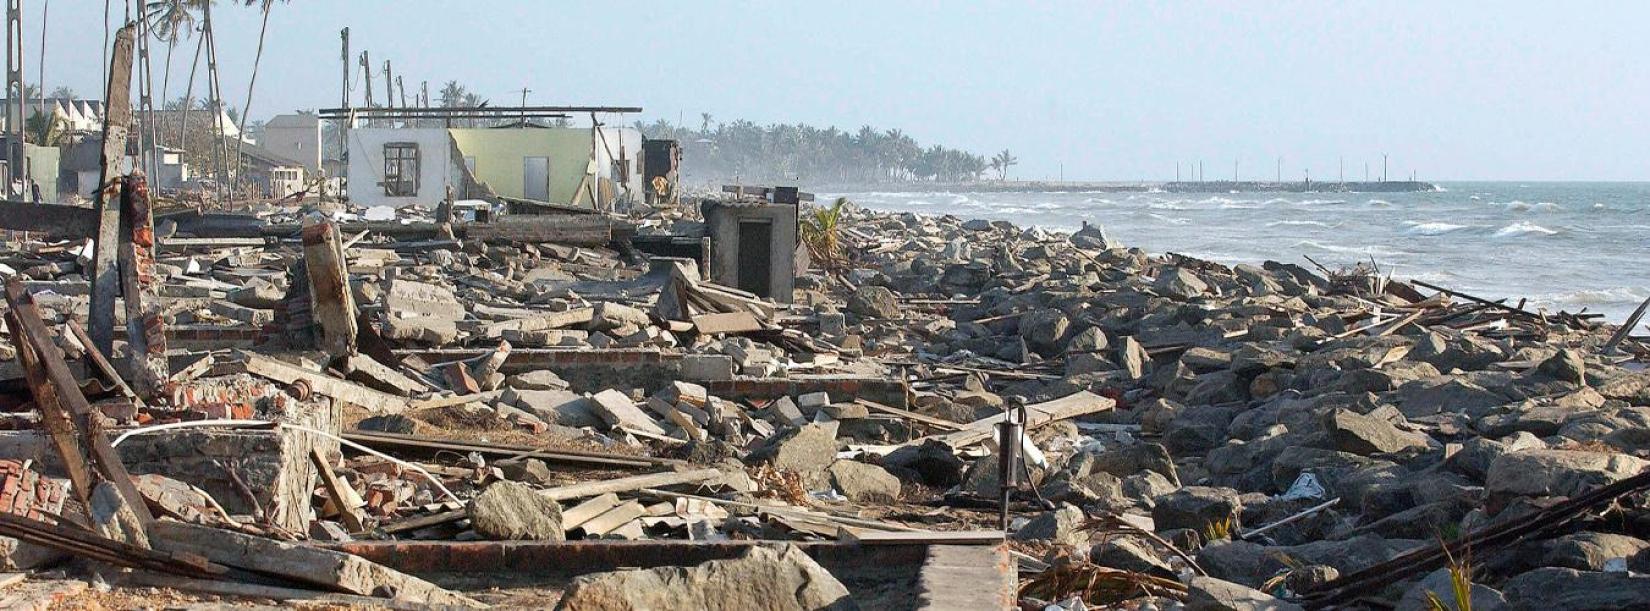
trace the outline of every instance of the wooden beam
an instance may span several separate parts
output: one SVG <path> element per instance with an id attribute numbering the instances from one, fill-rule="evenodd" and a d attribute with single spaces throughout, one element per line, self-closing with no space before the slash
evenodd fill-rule
<path id="1" fill-rule="evenodd" d="M 98 214 L 95 208 L 57 204 L 39 204 L 31 202 L 10 200 L 0 200 L 0 229 L 44 234 L 49 237 L 71 239 L 93 237 L 98 226 Z"/>
<path id="2" fill-rule="evenodd" d="M 107 357 L 113 357 L 114 308 L 119 289 L 120 279 L 117 268 L 117 248 L 120 237 L 121 211 L 115 179 L 120 164 L 125 157 L 128 130 L 131 122 L 130 86 L 135 38 L 135 25 L 127 25 L 119 30 L 114 43 L 106 89 L 100 176 L 96 194 L 96 234 L 94 238 L 94 256 L 90 271 L 92 290 L 88 316 L 89 332 L 97 349 Z"/>
<path id="3" fill-rule="evenodd" d="M 241 359 L 247 372 L 288 384 L 302 380 L 310 386 L 311 391 L 383 413 L 398 413 L 406 409 L 408 402 L 405 398 L 378 391 L 350 382 L 334 378 L 274 359 L 243 351 L 236 351 L 237 356 Z"/>
<path id="4" fill-rule="evenodd" d="M 309 457 L 311 461 L 317 469 L 317 473 L 341 520 L 350 533 L 359 533 L 365 530 L 359 507 L 353 506 L 351 497 L 355 495 L 346 493 L 345 488 L 348 484 L 341 481 L 333 471 L 330 464 L 322 455 L 319 450 L 311 449 Z"/>

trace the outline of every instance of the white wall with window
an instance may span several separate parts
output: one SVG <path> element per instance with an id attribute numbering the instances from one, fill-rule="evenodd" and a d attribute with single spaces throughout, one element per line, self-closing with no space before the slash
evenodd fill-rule
<path id="1" fill-rule="evenodd" d="M 355 128 L 348 131 L 349 156 L 347 193 L 352 202 L 364 206 L 417 204 L 432 208 L 445 196 L 446 188 L 455 169 L 449 136 L 445 128 Z"/>

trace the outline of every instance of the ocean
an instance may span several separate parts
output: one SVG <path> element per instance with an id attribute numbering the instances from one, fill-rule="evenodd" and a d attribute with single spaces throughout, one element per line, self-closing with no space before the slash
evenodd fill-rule
<path id="1" fill-rule="evenodd" d="M 1650 183 L 1493 183 L 1440 183 L 1440 191 L 1408 193 L 1251 193 L 1205 194 L 1083 192 L 865 192 L 836 194 L 872 209 L 1000 220 L 1072 232 L 1085 221 L 1102 225 L 1110 238 L 1155 254 L 1174 252 L 1229 264 L 1262 262 L 1268 259 L 1308 265 L 1307 256 L 1332 269 L 1372 260 L 1395 277 L 1417 279 L 1487 298 L 1529 299 L 1528 308 L 1606 313 L 1608 322 L 1619 323 L 1650 294 L 1650 270 L 1644 258 L 1650 243 Z"/>

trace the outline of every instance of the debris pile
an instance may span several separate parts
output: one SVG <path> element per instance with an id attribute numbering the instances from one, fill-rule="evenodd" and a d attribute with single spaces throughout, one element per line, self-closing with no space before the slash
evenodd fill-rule
<path id="1" fill-rule="evenodd" d="M 959 604 L 960 592 L 987 591 L 977 606 L 1072 609 L 1113 604 L 1239 608 L 1354 605 L 1417 608 L 1461 588 L 1481 606 L 1634 607 L 1649 589 L 1650 381 L 1641 340 L 1586 313 L 1549 313 L 1385 276 L 1371 264 L 1340 270 L 1275 262 L 1236 266 L 1124 248 L 1095 225 L 1069 235 L 1001 223 L 834 207 L 829 240 L 802 243 L 797 258 L 816 261 L 783 299 L 712 280 L 710 253 L 644 254 L 661 236 L 698 246 L 708 230 L 691 209 L 438 223 L 414 207 L 364 223 L 344 204 L 309 201 L 235 214 L 158 210 L 152 267 L 122 297 L 111 348 L 99 349 L 93 245 L 82 239 L 8 242 L 5 429 L 0 437 L 0 548 L 9 569 L 38 570 L 75 557 L 116 586 L 345 604 L 547 606 L 582 609 L 670 606 L 837 608 Z M 647 564 L 572 566 L 535 592 L 400 572 L 375 542 L 435 545 L 504 541 L 573 547 L 612 539 L 698 550 Z M 862 549 L 911 545 L 923 550 L 907 586 L 856 573 L 820 541 Z"/>

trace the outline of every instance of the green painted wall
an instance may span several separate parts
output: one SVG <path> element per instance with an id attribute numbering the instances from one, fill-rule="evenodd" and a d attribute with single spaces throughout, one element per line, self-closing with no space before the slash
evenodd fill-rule
<path id="1" fill-rule="evenodd" d="M 524 198 L 523 159 L 529 157 L 549 157 L 549 195 L 551 203 L 570 203 L 574 193 L 584 175 L 589 161 L 591 131 L 586 128 L 508 129 L 456 128 L 449 130 L 463 156 L 475 158 L 474 172 L 478 180 L 488 183 L 501 196 Z"/>

